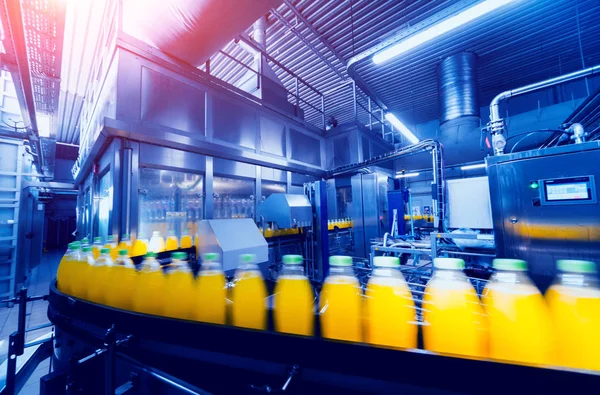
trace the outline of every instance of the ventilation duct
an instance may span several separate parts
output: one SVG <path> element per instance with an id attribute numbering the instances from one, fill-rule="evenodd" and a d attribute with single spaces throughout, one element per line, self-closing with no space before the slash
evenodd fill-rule
<path id="1" fill-rule="evenodd" d="M 480 111 L 478 93 L 476 55 L 471 52 L 461 52 L 444 59 L 439 66 L 438 74 L 440 107 L 441 111 L 439 135 L 437 139 L 446 147 L 444 151 L 446 164 L 452 164 L 463 163 L 478 160 L 484 157 L 484 152 L 480 148 Z"/>
<path id="2" fill-rule="evenodd" d="M 280 0 L 145 0 L 124 0 L 124 28 L 125 32 L 139 39 L 155 46 L 164 52 L 195 66 L 200 66 L 228 42 L 244 31 L 263 15 L 280 4 Z"/>

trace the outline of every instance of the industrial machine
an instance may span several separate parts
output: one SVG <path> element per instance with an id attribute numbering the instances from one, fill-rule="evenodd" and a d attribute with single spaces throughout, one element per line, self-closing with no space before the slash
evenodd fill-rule
<path id="1" fill-rule="evenodd" d="M 555 263 L 557 259 L 581 259 L 600 262 L 600 206 L 597 195 L 600 185 L 600 172 L 598 165 L 600 158 L 600 142 L 596 141 L 491 157 L 487 159 L 495 239 L 498 256 L 528 260 L 531 274 L 537 285 L 543 290 L 547 288 L 556 272 Z"/>

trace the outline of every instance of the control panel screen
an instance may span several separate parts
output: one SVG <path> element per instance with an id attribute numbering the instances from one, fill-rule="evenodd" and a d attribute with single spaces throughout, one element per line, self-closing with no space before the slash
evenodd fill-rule
<path id="1" fill-rule="evenodd" d="M 554 180 L 548 180 L 544 181 L 545 195 L 547 201 L 570 201 L 589 200 L 591 199 L 590 180 L 588 177 L 579 177 L 575 178 Z"/>

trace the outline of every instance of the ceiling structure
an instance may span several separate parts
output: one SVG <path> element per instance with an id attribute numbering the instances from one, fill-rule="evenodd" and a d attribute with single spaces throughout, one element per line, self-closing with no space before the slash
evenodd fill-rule
<path id="1" fill-rule="evenodd" d="M 461 51 L 471 51 L 477 54 L 480 103 L 485 106 L 497 94 L 506 90 L 591 66 L 600 63 L 600 2 L 593 0 L 517 0 L 491 13 L 385 63 L 377 65 L 368 57 L 355 65 L 355 74 L 365 82 L 389 110 L 394 113 L 408 126 L 437 119 L 440 113 L 438 100 L 437 67 L 443 58 Z M 267 53 L 323 93 L 342 85 L 348 77 L 347 64 L 352 57 L 378 44 L 401 31 L 443 11 L 458 2 L 438 0 L 427 1 L 343 0 L 316 1 L 312 0 L 286 0 L 276 11 L 268 15 Z M 349 85 L 326 98 L 326 112 L 344 121 L 351 120 L 352 93 Z M 234 84 L 245 73 L 245 69 L 220 53 L 211 58 L 211 73 Z M 233 42 L 222 50 L 249 65 L 253 57 Z M 275 67 L 274 70 L 290 92 L 294 90 L 294 81 L 287 73 Z M 318 124 L 320 115 L 305 107 L 306 119 Z M 306 25 L 294 12 L 292 7 L 304 17 L 314 29 Z M 309 96 L 309 89 L 301 87 L 301 95 Z M 360 120 L 367 123 L 365 111 Z M 482 119 L 487 120 L 487 114 L 482 114 Z M 307 47 L 307 40 L 313 48 Z"/>
<path id="2" fill-rule="evenodd" d="M 380 111 L 379 103 L 387 111 L 392 112 L 411 129 L 417 124 L 439 118 L 437 67 L 443 58 L 461 51 L 471 51 L 477 54 L 480 103 L 485 106 L 499 92 L 594 65 L 600 64 L 600 3 L 596 0 L 515 0 L 508 5 L 385 63 L 376 66 L 370 56 L 353 65 L 353 73 L 357 78 L 357 92 L 359 121 L 366 124 L 370 121 L 366 111 L 369 102 L 364 91 L 370 91 L 373 111 Z M 480 0 L 431 0 L 425 1 L 403 0 L 283 0 L 277 9 L 267 15 L 267 53 L 294 75 L 271 63 L 273 70 L 289 92 L 288 99 L 294 104 L 295 74 L 312 87 L 299 83 L 300 96 L 308 103 L 300 103 L 307 121 L 322 127 L 322 116 L 315 108 L 321 107 L 321 98 L 312 88 L 325 95 L 324 103 L 326 115 L 333 115 L 340 122 L 353 121 L 353 103 L 352 82 L 347 69 L 349 59 L 459 3 L 475 3 Z M 69 1 L 66 14 L 64 51 L 57 44 L 53 49 L 58 56 L 48 58 L 52 68 L 43 77 L 44 84 L 52 84 L 51 94 L 45 101 L 56 113 L 54 135 L 59 142 L 77 144 L 81 106 L 89 75 L 89 57 L 93 56 L 94 38 L 100 28 L 93 16 L 103 14 L 105 2 L 87 1 Z M 210 73 L 236 85 L 248 71 L 240 62 L 252 68 L 254 56 L 232 41 L 219 52 L 211 58 Z M 57 75 L 61 76 L 59 100 L 55 98 Z M 61 74 L 57 73 L 56 61 L 62 61 Z M 243 36 L 251 36 L 253 27 L 248 27 Z M 36 20 L 24 18 L 31 26 L 35 26 Z M 23 1 L 27 4 L 38 4 L 31 0 Z M 487 121 L 487 114 L 482 114 L 483 121 Z"/>

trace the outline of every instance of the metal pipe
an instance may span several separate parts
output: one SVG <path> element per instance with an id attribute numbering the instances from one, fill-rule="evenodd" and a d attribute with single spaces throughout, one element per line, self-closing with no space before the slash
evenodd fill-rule
<path id="1" fill-rule="evenodd" d="M 263 15 L 254 23 L 253 28 L 254 28 L 253 33 L 253 38 L 257 43 L 260 47 L 262 49 L 266 51 L 267 46 L 266 45 L 266 27 L 267 25 L 266 20 L 266 16 Z"/>

